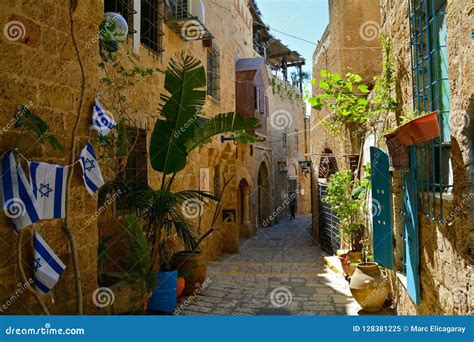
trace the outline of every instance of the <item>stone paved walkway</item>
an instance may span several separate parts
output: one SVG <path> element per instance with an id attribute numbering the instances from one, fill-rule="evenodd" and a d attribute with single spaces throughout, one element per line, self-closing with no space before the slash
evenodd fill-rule
<path id="1" fill-rule="evenodd" d="M 259 230 L 255 236 L 248 240 L 241 241 L 240 253 L 222 256 L 219 260 L 209 263 L 207 287 L 199 295 L 181 299 L 178 305 L 178 313 L 184 315 L 247 315 L 268 314 L 315 315 L 356 315 L 360 308 L 350 295 L 349 286 L 341 274 L 334 273 L 324 264 L 322 251 L 312 244 L 310 233 L 311 229 L 311 219 L 309 215 L 292 220 L 285 220 L 277 225 Z"/>

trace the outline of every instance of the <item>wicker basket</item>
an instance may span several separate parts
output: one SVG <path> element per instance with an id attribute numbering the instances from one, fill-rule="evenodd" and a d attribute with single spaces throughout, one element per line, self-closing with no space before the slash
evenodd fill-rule
<path id="1" fill-rule="evenodd" d="M 409 168 L 409 158 L 408 147 L 403 145 L 394 137 L 386 137 L 386 142 L 389 154 L 390 164 L 390 171 L 407 171 Z"/>

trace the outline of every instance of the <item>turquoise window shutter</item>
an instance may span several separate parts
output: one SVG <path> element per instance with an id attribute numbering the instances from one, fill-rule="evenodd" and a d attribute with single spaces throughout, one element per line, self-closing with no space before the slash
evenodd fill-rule
<path id="1" fill-rule="evenodd" d="M 419 248 L 418 225 L 418 214 L 416 178 L 416 167 L 412 167 L 404 176 L 404 225 L 405 247 L 405 259 L 407 283 L 407 289 L 408 293 L 415 304 L 420 304 L 420 285 Z M 416 149 L 412 146 L 410 149 L 410 162 L 416 164 Z"/>
<path id="2" fill-rule="evenodd" d="M 392 270 L 394 266 L 393 249 L 392 216 L 392 210 L 391 199 L 392 195 L 391 188 L 391 178 L 389 170 L 389 160 L 387 154 L 382 150 L 376 147 L 370 147 L 371 172 L 372 204 L 373 241 L 374 257 L 375 261 L 384 267 Z"/>

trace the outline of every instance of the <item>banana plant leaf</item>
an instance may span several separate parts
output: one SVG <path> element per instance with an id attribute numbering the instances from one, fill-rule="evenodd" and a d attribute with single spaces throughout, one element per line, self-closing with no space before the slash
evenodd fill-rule
<path id="1" fill-rule="evenodd" d="M 206 80 L 205 71 L 199 60 L 187 56 L 182 58 L 179 62 L 172 60 L 169 65 L 165 73 L 165 88 L 170 95 L 161 94 L 161 100 L 164 101 L 160 111 L 165 120 L 157 120 L 151 137 L 150 150 L 150 160 L 152 167 L 156 170 L 166 174 L 178 172 L 185 167 L 187 155 L 185 145 L 186 141 L 194 135 L 195 122 L 198 116 L 198 110 L 204 105 L 206 93 L 205 90 L 199 90 L 206 86 Z"/>
<path id="2" fill-rule="evenodd" d="M 200 114 L 205 102 L 206 93 L 204 89 L 206 85 L 206 75 L 205 70 L 200 61 L 190 56 L 183 56 L 179 62 L 172 60 L 165 73 L 165 88 L 170 95 L 161 94 L 161 100 L 164 101 L 160 111 L 163 118 L 157 120 L 150 140 L 150 161 L 153 168 L 165 175 L 179 172 L 185 168 L 189 152 L 195 148 L 210 141 L 213 136 L 225 133 L 232 133 L 236 135 L 236 142 L 243 143 L 250 143 L 263 140 L 246 132 L 250 130 L 259 128 L 260 124 L 258 118 L 250 118 L 246 120 L 238 113 L 226 113 L 220 114 L 209 120 L 204 124 L 200 126 Z"/>
<path id="3" fill-rule="evenodd" d="M 262 138 L 246 133 L 247 130 L 256 129 L 262 126 L 257 118 L 251 117 L 246 120 L 238 113 L 230 112 L 217 115 L 213 118 L 208 120 L 205 124 L 200 127 L 196 127 L 194 133 L 194 137 L 190 139 L 186 142 L 186 148 L 188 152 L 201 145 L 210 142 L 211 138 L 216 135 L 231 132 L 237 135 L 236 142 L 246 143 L 250 143 L 263 140 Z"/>

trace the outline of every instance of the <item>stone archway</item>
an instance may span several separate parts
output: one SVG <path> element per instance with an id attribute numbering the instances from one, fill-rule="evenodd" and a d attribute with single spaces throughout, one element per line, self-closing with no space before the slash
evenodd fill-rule
<path id="1" fill-rule="evenodd" d="M 263 227 L 267 226 L 271 223 L 269 222 L 264 223 L 264 221 L 269 221 L 270 213 L 270 200 L 271 194 L 269 176 L 269 172 L 266 163 L 262 162 L 259 168 L 258 176 L 257 181 L 257 200 L 258 226 Z"/>
<path id="2" fill-rule="evenodd" d="M 252 223 L 250 217 L 250 187 L 248 181 L 244 178 L 239 181 L 238 187 L 238 215 L 239 233 L 240 237 L 245 238 L 250 238 L 253 234 Z"/>

